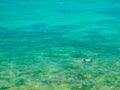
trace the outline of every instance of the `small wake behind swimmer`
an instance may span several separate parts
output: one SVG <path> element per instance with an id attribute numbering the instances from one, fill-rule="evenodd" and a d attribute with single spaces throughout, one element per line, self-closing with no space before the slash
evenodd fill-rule
<path id="1" fill-rule="evenodd" d="M 74 60 L 74 62 L 79 62 L 77 63 L 81 62 L 85 62 L 89 63 L 93 61 L 92 60 L 91 58 L 82 58 Z"/>

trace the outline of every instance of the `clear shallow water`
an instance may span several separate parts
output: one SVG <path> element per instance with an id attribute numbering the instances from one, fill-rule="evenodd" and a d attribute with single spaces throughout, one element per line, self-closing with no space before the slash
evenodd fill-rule
<path id="1" fill-rule="evenodd" d="M 0 90 L 31 90 L 29 89 L 38 90 L 119 90 L 120 88 L 120 35 L 120 19 L 120 2 L 111 0 L 98 1 L 92 0 L 69 0 L 63 1 L 55 0 L 47 0 L 43 1 L 37 0 L 15 0 L 17 1 L 11 0 L 12 1 L 4 0 L 0 0 L 0 11 L 2 12 L 0 15 Z M 93 60 L 90 62 L 83 62 L 82 59 L 84 58 L 90 58 Z"/>

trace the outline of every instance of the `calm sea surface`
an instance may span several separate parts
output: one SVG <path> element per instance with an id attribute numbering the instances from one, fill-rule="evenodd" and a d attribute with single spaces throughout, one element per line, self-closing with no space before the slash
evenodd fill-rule
<path id="1" fill-rule="evenodd" d="M 120 0 L 0 0 L 0 90 L 120 90 Z M 82 59 L 88 59 L 86 58 L 91 58 L 91 62 L 86 62 Z"/>

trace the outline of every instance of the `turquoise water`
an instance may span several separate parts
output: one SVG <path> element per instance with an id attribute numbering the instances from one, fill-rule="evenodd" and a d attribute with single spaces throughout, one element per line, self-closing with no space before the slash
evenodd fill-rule
<path id="1" fill-rule="evenodd" d="M 120 90 L 120 0 L 0 0 L 0 62 L 0 90 Z M 87 58 L 91 58 L 91 62 L 86 62 L 82 60 Z"/>

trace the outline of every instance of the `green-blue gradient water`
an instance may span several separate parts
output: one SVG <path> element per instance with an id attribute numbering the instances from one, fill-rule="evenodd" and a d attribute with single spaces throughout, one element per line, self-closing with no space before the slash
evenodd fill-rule
<path id="1" fill-rule="evenodd" d="M 0 90 L 120 90 L 120 0 L 0 0 Z M 87 58 L 91 58 L 91 62 L 86 62 L 82 60 Z"/>

